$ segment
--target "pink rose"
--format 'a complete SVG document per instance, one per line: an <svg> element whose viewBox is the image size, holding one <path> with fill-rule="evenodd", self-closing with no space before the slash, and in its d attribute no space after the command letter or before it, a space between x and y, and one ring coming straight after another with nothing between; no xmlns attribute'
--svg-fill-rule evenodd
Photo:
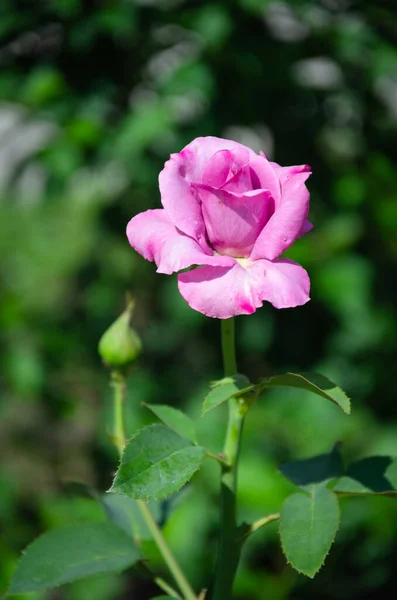
<svg viewBox="0 0 397 600"><path fill-rule="evenodd" d="M159 176L159 182L163 209L149 210L134 217L127 226L127 235L131 246L148 260L155 261L159 273L170 274L198 265L195 269L178 274L179 291L192 308L208 316L223 319L242 314L252 314L267 301L277 308L287 308L305 304L309 299L310 280L307 273L300 265L286 258L277 258L300 236L310 231L312 226L307 220L309 205L309 193L305 185L311 169L306 165L286 167L268 161L263 153L258 155L247 147L234 141L212 137L202 137L194 140L178 154L172 154Z"/></svg>

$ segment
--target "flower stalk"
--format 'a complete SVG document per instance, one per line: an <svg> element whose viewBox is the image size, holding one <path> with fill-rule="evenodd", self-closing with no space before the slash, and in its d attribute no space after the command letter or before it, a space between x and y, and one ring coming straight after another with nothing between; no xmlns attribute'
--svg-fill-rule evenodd
<svg viewBox="0 0 397 600"><path fill-rule="evenodd" d="M126 384L124 376L118 371L113 371L111 376L113 391L113 431L112 438L119 452L120 458L124 449L125 441L124 410L125 388Z"/></svg>
<svg viewBox="0 0 397 600"><path fill-rule="evenodd" d="M244 419L248 408L242 398L232 398L229 402L229 418L224 447L224 454L226 458L226 464L222 465L221 490L221 528L219 552L212 598L216 600L231 600L233 585L241 553L242 540L237 523L237 503L236 499L238 463ZM222 320L222 348L225 376L230 376L236 374L237 368L234 339L234 323L233 319Z"/></svg>
<svg viewBox="0 0 397 600"><path fill-rule="evenodd" d="M197 600L197 597L176 560L150 510L146 502L137 499L137 504L144 520L162 556L180 591L184 600ZM112 371L113 401L113 410L114 416L113 433L112 437L121 457L124 449L126 437L125 438L124 410L126 381L125 377L121 371Z"/></svg>

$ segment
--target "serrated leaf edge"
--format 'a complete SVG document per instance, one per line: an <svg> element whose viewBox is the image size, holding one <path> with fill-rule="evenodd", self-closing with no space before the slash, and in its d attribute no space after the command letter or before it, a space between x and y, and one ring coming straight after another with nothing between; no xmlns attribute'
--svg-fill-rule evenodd
<svg viewBox="0 0 397 600"><path fill-rule="evenodd" d="M323 390L309 379L301 374L300 373L286 372L281 374L272 376L265 379L260 382L257 386L260 392L268 387L272 387L271 385L267 385L275 378L284 375L290 375L301 378L301 379L317 389L320 393L316 395L322 396L329 400L341 409L345 414L350 415L351 413L351 399L344 390L335 384L334 385L341 391L348 401L348 410L345 410L339 403ZM273 386L276 387L289 387L293 389L301 389L294 386L285 385ZM327 379L327 377L319 373L313 372L313 374L321 375ZM330 383L333 383L330 379ZM309 392L311 390L305 390Z"/></svg>
<svg viewBox="0 0 397 600"><path fill-rule="evenodd" d="M206 454L206 449L202 446L191 443L191 447L198 448L202 449L204 453L202 461L198 467L192 474L188 479L187 479L177 488L170 494L161 495L157 496L132 496L116 490L113 486L117 477L117 474L122 462L123 455L120 457L118 467L111 486L105 493L113 493L137 500L151 501L154 500L161 500L171 496L178 491L185 485L189 482L192 477L200 470ZM160 427L167 427L167 426L161 423L152 423L152 424L145 426L141 428L133 435L127 440L125 446L127 446L129 442L136 438L142 431L149 428L154 429ZM169 427L168 428L179 437L182 437ZM185 437L180 439L186 439Z"/></svg>
<svg viewBox="0 0 397 600"><path fill-rule="evenodd" d="M201 446L196 445L192 444L191 448L199 448L204 451L201 463L191 474L188 478L183 481L179 487L178 487L170 493L162 494L154 496L136 495L132 496L113 488L117 474L117 472L111 487L106 493L113 493L137 500L143 500L148 501L161 500L169 497L178 491L191 480L191 479L201 468L201 466L206 454L206 450ZM176 454L185 449L181 449L173 453L169 456Z"/></svg>
<svg viewBox="0 0 397 600"><path fill-rule="evenodd" d="M17 561L8 587L6 591L6 596L12 596L20 594L39 592L56 589L74 582L79 581L100 575L102 573L119 573L129 568L133 564L142 559L142 556L136 559L131 561L130 565L119 569L115 569L111 571L104 569L99 570L92 574L86 576L78 577L62 583L46 588L18 591L11 591L12 582L16 572L20 564L25 557L30 548L37 542L51 533L60 529L70 528L80 524L95 523L110 525L122 533L132 542L133 542L132 538L113 523L106 519L102 521L84 521L72 523L53 528L43 532L37 536L23 549ZM135 544L133 544L137 550L140 555L139 547Z"/></svg>
<svg viewBox="0 0 397 600"><path fill-rule="evenodd" d="M281 514L282 506L280 512L280 518L278 524L278 530L280 541L282 551L287 563L297 572L306 576L313 579L315 576L321 569L324 565L331 548L335 541L336 535L339 529L341 520L341 512L339 503L335 493L331 489L325 488L332 494L336 497L336 500L338 512L338 519L334 533L329 548L324 557L322 562L316 571L311 574L300 569L295 566L289 559L287 555L284 547L282 538L281 533ZM283 504L293 495L300 494L300 492L296 492L289 496L284 500ZM306 495L312 495L305 490L301 490Z"/></svg>

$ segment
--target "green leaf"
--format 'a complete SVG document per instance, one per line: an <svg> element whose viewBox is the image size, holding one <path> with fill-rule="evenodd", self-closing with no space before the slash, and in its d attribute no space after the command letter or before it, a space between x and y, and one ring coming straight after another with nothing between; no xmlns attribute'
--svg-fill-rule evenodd
<svg viewBox="0 0 397 600"><path fill-rule="evenodd" d="M187 440L182 438L170 429L160 424L153 424L139 431L127 444L122 455L121 463L116 475L111 491L137 499L154 500L164 498L175 492L187 482L200 467L206 452L204 448L192 444Z"/></svg>
<svg viewBox="0 0 397 600"><path fill-rule="evenodd" d="M182 437L188 439L195 444L197 443L197 439L196 435L195 426L193 422L186 414L179 410L167 405L156 405L144 403L144 406L150 410L166 425Z"/></svg>
<svg viewBox="0 0 397 600"><path fill-rule="evenodd" d="M119 494L107 493L98 497L104 508L108 519L135 540L152 540L152 535L147 526L145 521L142 516L136 500ZM149 507L156 521L160 521L160 504L156 502L150 502Z"/></svg>
<svg viewBox="0 0 397 600"><path fill-rule="evenodd" d="M202 409L202 416L217 406L233 397L235 397L249 391L253 390L255 386L251 384L247 377L243 375L237 374L212 383L212 389L205 398Z"/></svg>
<svg viewBox="0 0 397 600"><path fill-rule="evenodd" d="M321 567L328 552L334 540L339 524L339 508L337 498L328 488L321 486L313 486L310 495L302 493L297 493L287 498L282 506L280 516L280 534L283 550L288 561L296 570L312 578Z"/></svg>
<svg viewBox="0 0 397 600"><path fill-rule="evenodd" d="M10 585L9 594L16 594L50 589L80 579L101 573L123 570L140 559L138 550L131 538L113 524L104 522L88 522L67 526L47 532L29 545L20 559Z"/></svg>
<svg viewBox="0 0 397 600"><path fill-rule="evenodd" d="M341 495L381 495L393 497L397 497L397 458L385 456L376 456L363 459L350 465L346 473L337 483L333 491Z"/></svg>
<svg viewBox="0 0 397 600"><path fill-rule="evenodd" d="M327 399L339 406L346 414L350 414L350 401L346 394L337 386L324 376L317 373L301 372L303 373L287 373L269 378L261 382L257 387L261 390L266 388L279 387L291 387L308 391Z"/></svg>
<svg viewBox="0 0 397 600"><path fill-rule="evenodd" d="M284 463L279 466L279 470L285 477L298 486L304 486L328 481L342 476L344 472L344 468L338 446L337 444L330 453L315 456L305 460Z"/></svg>
<svg viewBox="0 0 397 600"><path fill-rule="evenodd" d="M63 480L62 491L67 494L89 498L94 498L92 499L98 500L98 492L93 488L79 481L69 480Z"/></svg>

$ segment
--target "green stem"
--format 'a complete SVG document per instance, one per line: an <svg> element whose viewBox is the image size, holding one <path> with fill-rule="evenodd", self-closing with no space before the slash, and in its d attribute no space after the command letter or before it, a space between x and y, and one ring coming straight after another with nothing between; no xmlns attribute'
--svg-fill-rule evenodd
<svg viewBox="0 0 397 600"><path fill-rule="evenodd" d="M232 398L229 402L229 418L224 447L224 454L228 463L222 466L221 489L221 528L219 552L213 592L212 596L213 600L230 600L232 596L232 591L241 551L242 542L236 519L236 511L237 471L242 432L247 406L239 398ZM222 321L222 347L225 376L231 376L237 372L234 342L234 323L232 319Z"/></svg>
<svg viewBox="0 0 397 600"><path fill-rule="evenodd" d="M183 600L183 598L165 581L161 578L157 577L154 580L154 581L158 587L164 591L171 597L176 599L177 600Z"/></svg>
<svg viewBox="0 0 397 600"><path fill-rule="evenodd" d="M222 350L224 369L224 373L225 377L231 376L237 373L237 365L235 351L235 344L234 321L232 317L231 319L221 320L221 332Z"/></svg>
<svg viewBox="0 0 397 600"><path fill-rule="evenodd" d="M170 572L173 576L183 596L184 600L197 600L196 596L180 567L159 528L147 504L141 500L137 500L137 504L149 530ZM113 434L114 442L118 449L121 457L125 444L124 409L126 383L124 375L118 371L112 373L114 417L114 429Z"/></svg>
<svg viewBox="0 0 397 600"><path fill-rule="evenodd" d="M245 540L251 535L268 524L277 520L281 517L279 513L274 513L260 519L256 521L249 527L248 531L244 534L243 539L244 540Z"/></svg>
<svg viewBox="0 0 397 600"><path fill-rule="evenodd" d="M181 570L173 554L167 544L147 504L143 501L139 500L138 505L141 513L163 558L174 578L185 600L196 600L196 596L185 576Z"/></svg>
<svg viewBox="0 0 397 600"><path fill-rule="evenodd" d="M221 465L224 465L229 464L221 456L213 454L212 452L208 451L207 450L206 455L207 457L217 462Z"/></svg>
<svg viewBox="0 0 397 600"><path fill-rule="evenodd" d="M126 381L123 375L117 371L115 371L111 374L113 390L113 414L114 412L113 421L113 435L114 443L118 449L121 458L125 443L124 411L124 405Z"/></svg>

